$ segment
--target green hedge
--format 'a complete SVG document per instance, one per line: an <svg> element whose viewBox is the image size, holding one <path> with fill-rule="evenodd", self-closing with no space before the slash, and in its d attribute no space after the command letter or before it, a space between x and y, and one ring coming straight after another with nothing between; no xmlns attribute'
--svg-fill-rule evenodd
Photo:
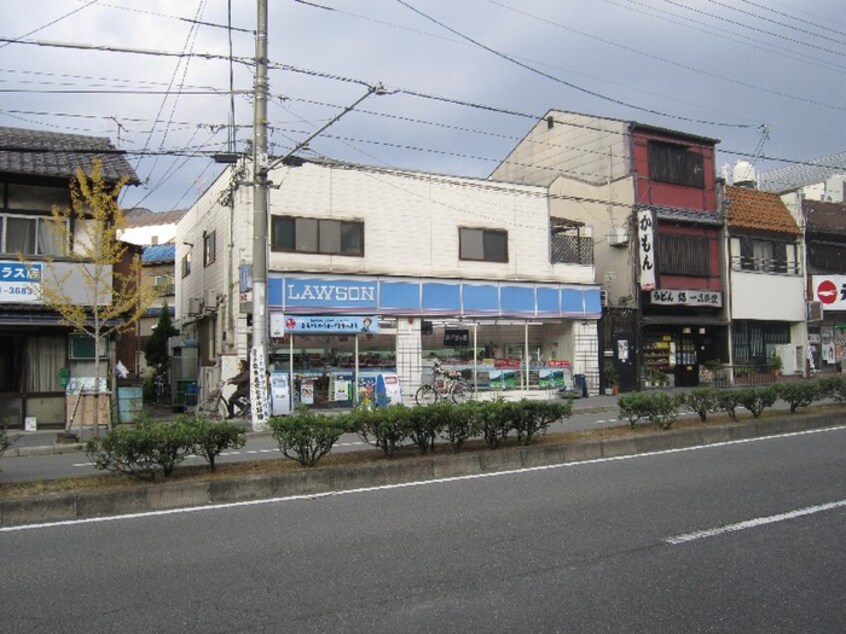
<svg viewBox="0 0 846 634"><path fill-rule="evenodd" d="M788 381L764 387L721 389L709 387L696 388L673 396L665 392L635 392L620 396L618 402L621 417L634 427L640 422L646 420L663 429L668 429L683 407L697 414L702 422L706 421L708 413L725 412L731 419L736 420L738 407L744 407L756 418L760 417L764 410L774 405L779 399L787 403L792 414L800 408L824 399L833 399L840 402L846 401L846 377L836 375L816 380Z"/></svg>

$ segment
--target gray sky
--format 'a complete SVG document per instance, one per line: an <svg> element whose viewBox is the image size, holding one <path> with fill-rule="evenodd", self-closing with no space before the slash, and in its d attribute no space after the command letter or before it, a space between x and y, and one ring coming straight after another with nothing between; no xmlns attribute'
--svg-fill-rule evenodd
<svg viewBox="0 0 846 634"><path fill-rule="evenodd" d="M845 151L846 19L841 0L412 0L269 0L270 93L269 118L273 154L282 154L367 91L366 84L383 83L389 94L370 97L309 145L310 155L451 174L486 177L547 109L554 108L653 124L720 139L719 165L758 154L757 168L765 170ZM0 37L41 43L0 42L0 125L106 136L128 152L144 184L126 191L122 204L164 210L189 206L221 170L205 155L226 150L230 110L227 17L228 0L3 0ZM252 32L232 33L235 116L239 151L252 136L252 59L255 48ZM255 29L256 0L231 0L233 28ZM216 56L212 58L165 55L185 52ZM762 144L761 124L769 125L769 138ZM86 46L109 47L108 51L82 50ZM126 48L153 54L119 52Z"/></svg>

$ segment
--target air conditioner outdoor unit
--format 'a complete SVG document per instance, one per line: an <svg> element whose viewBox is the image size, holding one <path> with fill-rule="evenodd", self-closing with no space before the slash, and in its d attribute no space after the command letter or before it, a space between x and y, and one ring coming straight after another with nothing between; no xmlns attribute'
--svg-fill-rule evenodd
<svg viewBox="0 0 846 634"><path fill-rule="evenodd" d="M202 309L202 300L198 296L193 298L189 298L188 305L188 313L194 315L199 314Z"/></svg>
<svg viewBox="0 0 846 634"><path fill-rule="evenodd" d="M208 310L213 310L217 308L218 294L216 290L212 289L207 289L205 292L204 303L204 307Z"/></svg>
<svg viewBox="0 0 846 634"><path fill-rule="evenodd" d="M628 242L628 231L626 227L611 227L608 234L608 244L613 247L620 246L625 246Z"/></svg>

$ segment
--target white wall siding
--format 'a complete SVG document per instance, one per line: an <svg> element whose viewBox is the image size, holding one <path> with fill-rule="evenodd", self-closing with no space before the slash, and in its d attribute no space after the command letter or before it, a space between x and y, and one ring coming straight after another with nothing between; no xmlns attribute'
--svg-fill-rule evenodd
<svg viewBox="0 0 846 634"><path fill-rule="evenodd" d="M801 276L783 276L733 271L731 275L731 319L747 319L796 322L805 320L804 282Z"/></svg>
<svg viewBox="0 0 846 634"><path fill-rule="evenodd" d="M315 271L338 273L507 280L558 281L593 283L593 267L584 265L552 264L549 257L549 216L546 189L412 173L376 172L308 164L298 168L287 168L272 179L283 184L271 197L271 214L363 221L365 257L336 256L271 252L270 270ZM459 231L461 227L503 230L508 232L508 263L459 260Z"/></svg>

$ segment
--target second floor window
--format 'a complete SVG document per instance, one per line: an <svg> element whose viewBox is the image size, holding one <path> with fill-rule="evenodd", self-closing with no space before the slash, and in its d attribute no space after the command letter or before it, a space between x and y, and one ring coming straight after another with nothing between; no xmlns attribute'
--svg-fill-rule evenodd
<svg viewBox="0 0 846 634"><path fill-rule="evenodd" d="M459 228L459 257L463 260L473 260L493 262L508 262L508 235L506 231L502 230L467 228Z"/></svg>
<svg viewBox="0 0 846 634"><path fill-rule="evenodd" d="M649 176L651 180L671 184L700 188L704 188L705 184L704 175L704 162L702 154L694 152L684 145L649 141L648 146Z"/></svg>
<svg viewBox="0 0 846 634"><path fill-rule="evenodd" d="M204 236L204 267L208 266L214 262L216 258L216 232L212 231Z"/></svg>
<svg viewBox="0 0 846 634"><path fill-rule="evenodd" d="M796 245L785 241L744 237L733 240L733 247L737 247L739 242L739 258L736 250L733 254L732 261L733 268L743 270L780 273L799 274L799 268L797 258Z"/></svg>
<svg viewBox="0 0 846 634"><path fill-rule="evenodd" d="M275 251L353 256L364 256L364 222L284 216L273 216L271 230L271 249Z"/></svg>
<svg viewBox="0 0 846 634"><path fill-rule="evenodd" d="M0 215L0 252L10 254L61 256L66 254L60 235L45 217L34 216Z"/></svg>
<svg viewBox="0 0 846 634"><path fill-rule="evenodd" d="M663 274L668 274L705 277L709 276L711 272L710 259L710 241L707 237L676 234L659 233L658 238L656 255L658 266L658 271Z"/></svg>
<svg viewBox="0 0 846 634"><path fill-rule="evenodd" d="M181 263L181 274L183 278L187 276L191 273L191 252L189 251L183 255Z"/></svg>

